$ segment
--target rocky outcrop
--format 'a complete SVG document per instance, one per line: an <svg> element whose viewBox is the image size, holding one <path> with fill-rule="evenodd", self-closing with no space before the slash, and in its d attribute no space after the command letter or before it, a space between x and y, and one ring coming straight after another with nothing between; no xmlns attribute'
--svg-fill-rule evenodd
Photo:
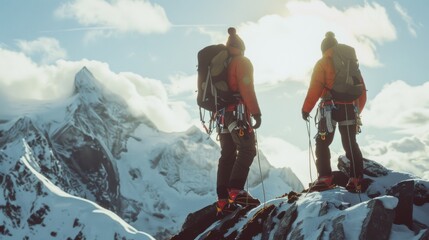
<svg viewBox="0 0 429 240"><path fill-rule="evenodd" d="M423 180L409 179L410 175L403 173L394 172L385 168L379 164L367 159L365 161L365 175L368 184L367 189L371 192L349 193L340 185L344 182L344 176L348 174L349 161L344 157L339 158L339 168L343 171L335 173L339 186L333 189L322 192L300 193L291 192L257 207L239 218L233 218L227 215L227 221L223 219L212 219L209 224L204 225L204 221L214 216L215 210L210 206L189 215L181 231L172 239L184 239L181 234L192 229L195 239L219 239L260 239L264 240L275 239L324 239L337 240L354 238L363 239L390 239L391 235L395 234L393 224L408 226L411 235L415 235L417 239L428 239L429 226L421 223L421 216L413 216L413 207L428 204L428 190L429 182ZM398 181L386 181L386 178ZM199 228L192 228L198 223ZM228 229L220 232L219 229Z"/></svg>
<svg viewBox="0 0 429 240"><path fill-rule="evenodd" d="M380 200L376 199L368 201L367 207L369 210L367 215L362 225L361 230L359 235L359 239L373 239L388 240L390 236L393 222L395 215L395 213L393 209L386 208Z"/></svg>

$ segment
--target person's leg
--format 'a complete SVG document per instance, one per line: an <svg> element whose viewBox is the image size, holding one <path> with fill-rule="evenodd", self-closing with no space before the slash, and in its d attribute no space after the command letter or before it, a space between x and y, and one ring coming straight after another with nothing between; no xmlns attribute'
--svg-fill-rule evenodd
<svg viewBox="0 0 429 240"><path fill-rule="evenodd" d="M363 173L363 159L362 154L356 140L357 129L355 119L356 121L356 116L355 107L350 104L342 105L339 120L339 128L341 136L342 145L346 153L346 157L350 160L349 180L346 186L346 189L351 192L360 192L362 183Z"/></svg>
<svg viewBox="0 0 429 240"><path fill-rule="evenodd" d="M360 149L356 140L356 125L347 125L345 126L340 126L339 128L343 147L346 153L346 156L350 161L349 177L359 178L362 178L363 174L363 158Z"/></svg>
<svg viewBox="0 0 429 240"><path fill-rule="evenodd" d="M225 114L225 123L228 123L228 128L231 134L232 139L237 149L237 157L232 167L229 182L229 200L231 203L235 203L248 206L249 205L255 206L260 204L259 200L254 198L248 193L244 189L245 184L250 170L250 167L256 154L256 146L255 135L253 130L249 131L249 128L245 128L241 130L235 128L236 124L235 117L231 114Z"/></svg>
<svg viewBox="0 0 429 240"><path fill-rule="evenodd" d="M251 132L245 129L244 131L244 135L240 137L238 129L231 132L232 138L234 142L237 147L237 158L233 166L230 178L229 184L230 188L240 189L244 189L244 186L247 179L251 164L252 164L253 160L256 155L255 136L253 131Z"/></svg>
<svg viewBox="0 0 429 240"><path fill-rule="evenodd" d="M319 133L324 131L324 135L319 134L316 138L316 147L315 151L316 157L316 166L318 173L319 177L330 176L332 175L332 171L330 161L331 156L329 147L332 142L334 138L335 132L335 128L334 126L334 131L330 134L326 129L326 121L321 120L323 121L320 121L318 127Z"/></svg>
<svg viewBox="0 0 429 240"><path fill-rule="evenodd" d="M217 194L219 199L228 199L228 189L231 172L235 162L236 158L236 147L233 141L230 133L223 133L219 135L221 150L221 155L219 159L218 165L217 180Z"/></svg>
<svg viewBox="0 0 429 240"><path fill-rule="evenodd" d="M355 121L356 117L355 108L352 104L345 104L341 106L340 111L341 117L338 122L339 122L339 129L341 136L342 145L346 153L346 157L350 160L350 165L349 176L356 178L362 178L363 174L363 157L356 139L357 130Z"/></svg>

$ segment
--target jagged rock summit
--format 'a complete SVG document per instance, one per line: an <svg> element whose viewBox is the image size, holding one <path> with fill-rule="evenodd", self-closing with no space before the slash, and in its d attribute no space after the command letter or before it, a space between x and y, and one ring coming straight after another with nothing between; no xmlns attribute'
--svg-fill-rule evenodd
<svg viewBox="0 0 429 240"><path fill-rule="evenodd" d="M422 180L408 174L391 171L373 161L365 159L365 176L369 182L368 190L363 193L350 193L345 190L343 178L347 179L346 174L350 166L349 159L340 156L338 166L341 171L335 173L335 183L340 184L336 188L321 192L305 192L300 193L292 192L266 202L248 212L240 210L226 216L216 216L216 210L214 204L205 207L193 213L189 214L179 233L174 236L171 240L186 239L198 239L202 240L217 239L259 239L263 240L276 239L375 239L408 239L425 240L429 239L429 181Z"/></svg>

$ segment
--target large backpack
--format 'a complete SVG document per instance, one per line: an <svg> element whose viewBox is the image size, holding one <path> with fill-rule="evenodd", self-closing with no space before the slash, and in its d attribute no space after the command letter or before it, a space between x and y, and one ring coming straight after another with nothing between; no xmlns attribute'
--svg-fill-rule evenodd
<svg viewBox="0 0 429 240"><path fill-rule="evenodd" d="M198 81L197 85L198 89L197 96L197 102L200 112L200 119L207 133L210 134L215 126L218 116L217 112L229 105L237 102L239 94L232 92L229 87L228 82L228 65L231 60L226 46L222 44L211 45L204 48L199 51L197 56L198 64ZM204 114L202 108L210 112L210 121L208 129L205 124Z"/></svg>
<svg viewBox="0 0 429 240"><path fill-rule="evenodd" d="M202 108L210 111L215 112L237 101L237 100L233 92L229 89L227 68L231 59L226 46L222 44L211 45L201 49L198 53L198 87L197 104Z"/></svg>
<svg viewBox="0 0 429 240"><path fill-rule="evenodd" d="M362 95L363 91L363 79L360 72L358 62L354 48L344 44L337 44L333 49L333 56L332 56L335 72L335 77L333 86L330 90L333 100L340 101L349 102L353 101L357 99Z"/></svg>

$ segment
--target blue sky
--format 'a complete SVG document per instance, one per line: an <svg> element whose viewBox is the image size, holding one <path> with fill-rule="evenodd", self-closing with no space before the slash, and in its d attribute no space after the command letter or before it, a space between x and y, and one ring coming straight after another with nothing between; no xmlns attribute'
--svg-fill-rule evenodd
<svg viewBox="0 0 429 240"><path fill-rule="evenodd" d="M368 103L362 115L364 126L358 140L366 157L381 162L389 167L411 172L429 178L428 162L429 150L429 82L427 54L429 38L427 10L429 3L423 0L372 1L342 0L312 1L270 0L199 1L195 0L173 1L114 0L14 1L0 0L0 98L5 104L0 113L1 118L17 115L17 104L23 101L56 101L71 94L74 74L85 65L108 88L124 97L135 115L147 114L163 131L184 131L192 125L200 126L197 107L195 103L196 69L196 55L198 50L209 44L226 42L228 26L234 26L246 44L246 54L254 64L256 88L262 111L262 126L258 131L259 147L275 166L289 166L303 179L308 180L308 139L305 125L300 116L300 111L313 66L321 55L320 44L326 31L334 31L339 42L351 45L356 49L368 90ZM334 167L338 155L343 154L338 134L332 148ZM312 136L316 130L312 124Z"/></svg>

